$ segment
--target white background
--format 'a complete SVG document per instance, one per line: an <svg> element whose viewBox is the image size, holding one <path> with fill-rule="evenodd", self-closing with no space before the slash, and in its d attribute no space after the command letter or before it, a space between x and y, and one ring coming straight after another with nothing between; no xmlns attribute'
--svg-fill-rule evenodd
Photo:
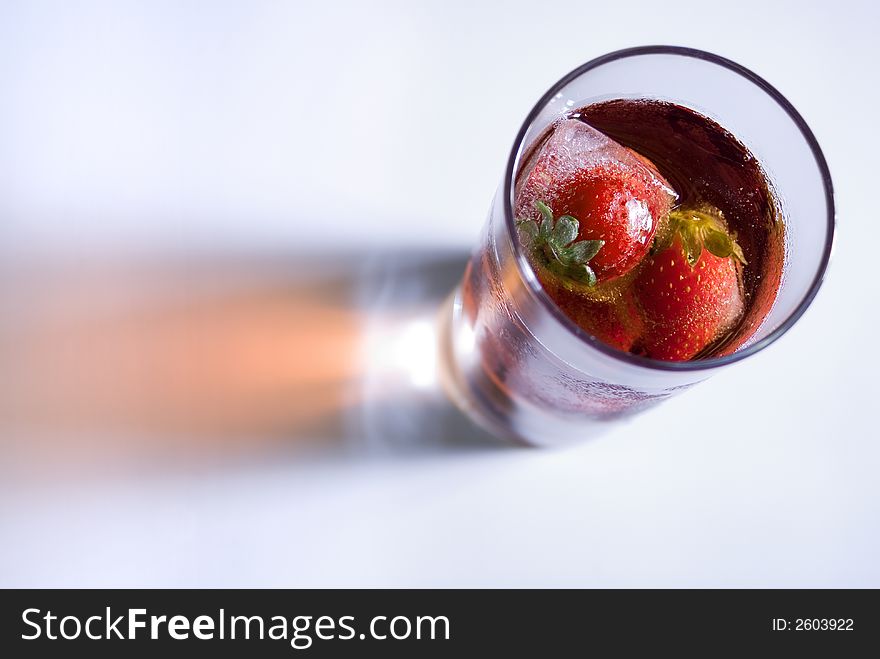
<svg viewBox="0 0 880 659"><path fill-rule="evenodd" d="M465 451L300 465L238 466L196 477L96 484L63 496L52 490L0 502L0 581L1 585L399 586L880 586L880 434L877 429L878 355L877 135L879 6L871 2L664 2L239 2L4 2L0 7L0 242L9 253L34 245L183 245L196 243L298 245L319 240L303 217L332 222L351 244L390 245L396 241L452 246L473 245L519 124L541 92L572 67L610 50L654 42L709 49L749 67L776 85L811 124L829 160L837 195L839 230L833 264L821 294L799 324L776 345L591 443L566 451Z"/></svg>

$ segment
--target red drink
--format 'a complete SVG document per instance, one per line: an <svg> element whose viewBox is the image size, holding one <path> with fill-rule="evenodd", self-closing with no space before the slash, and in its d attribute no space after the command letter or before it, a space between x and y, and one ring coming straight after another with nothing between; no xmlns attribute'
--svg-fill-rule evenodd
<svg viewBox="0 0 880 659"><path fill-rule="evenodd" d="M539 444L561 444L595 434L606 420L632 414L681 391L765 347L793 325L817 293L830 253L834 228L834 209L829 172L814 137L796 110L766 82L732 62L701 51L661 46L621 51L596 59L564 77L538 101L519 131L480 242L443 317L441 370L449 393L471 418L500 435Z"/></svg>
<svg viewBox="0 0 880 659"><path fill-rule="evenodd" d="M681 361L729 354L751 338L771 308L781 278L784 248L784 226L771 188L761 166L744 145L714 121L690 109L661 101L613 100L587 106L562 116L529 148L518 173L514 211L521 224L519 234L542 286L564 313L588 333L617 349L660 360ZM557 217L574 218L578 236L566 246L535 237L535 229L544 223L543 211L556 227ZM580 241L596 253L573 271L558 259ZM584 265L594 271L592 276L576 269ZM562 239L569 237L559 228Z"/></svg>

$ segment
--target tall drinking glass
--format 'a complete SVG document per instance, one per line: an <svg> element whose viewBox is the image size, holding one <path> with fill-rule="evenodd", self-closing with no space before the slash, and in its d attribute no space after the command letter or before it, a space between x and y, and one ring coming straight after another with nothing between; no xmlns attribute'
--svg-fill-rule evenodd
<svg viewBox="0 0 880 659"><path fill-rule="evenodd" d="M787 331L802 315L818 291L830 256L834 231L833 189L825 159L809 127L790 103L768 83L740 65L710 53L678 47L650 46L614 52L590 61L562 78L534 106L518 132L479 244L441 316L441 371L447 392L467 415L494 434L538 445L563 444L593 435L608 421L640 411L765 348ZM608 99L653 99L671 102L708 116L738 138L760 162L776 198L785 228L783 273L773 307L750 339L731 354L684 362L659 361L617 350L599 341L568 318L543 289L516 237L514 206L515 183L524 154L549 126L574 109Z"/></svg>

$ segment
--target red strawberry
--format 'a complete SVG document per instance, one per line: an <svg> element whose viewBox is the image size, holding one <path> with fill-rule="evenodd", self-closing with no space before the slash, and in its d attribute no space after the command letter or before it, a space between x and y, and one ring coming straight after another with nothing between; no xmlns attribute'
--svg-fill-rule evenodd
<svg viewBox="0 0 880 659"><path fill-rule="evenodd" d="M574 241L578 234L578 220L570 216L564 216L554 219L552 209L538 201L537 207L543 217L539 224L529 220L518 220L518 230L520 241L529 252L531 261L543 288L565 314L586 331L609 345L624 351L630 351L642 333L643 323L630 286L633 277L623 278L592 291L597 281L590 261L600 252L604 244L601 240Z"/></svg>
<svg viewBox="0 0 880 659"><path fill-rule="evenodd" d="M678 209L669 214L668 236L657 245L639 273L635 283L635 293L646 319L646 332L642 340L648 357L670 361L683 361L691 359L732 329L743 313L744 306L738 269L745 261L742 251L725 227L719 212L712 209L685 211Z"/></svg>
<svg viewBox="0 0 880 659"><path fill-rule="evenodd" d="M585 331L610 346L626 352L632 351L644 330L644 323L631 292L611 301L593 300L561 288L554 300L563 312Z"/></svg>
<svg viewBox="0 0 880 659"><path fill-rule="evenodd" d="M598 282L606 282L629 272L646 256L660 221L668 212L676 196L649 160L620 145L581 121L567 120L560 123L530 163L517 195L517 218L539 220L534 208L536 202L542 201L551 206L557 214L572 216L578 220L577 241L602 241L603 247L589 262Z"/></svg>

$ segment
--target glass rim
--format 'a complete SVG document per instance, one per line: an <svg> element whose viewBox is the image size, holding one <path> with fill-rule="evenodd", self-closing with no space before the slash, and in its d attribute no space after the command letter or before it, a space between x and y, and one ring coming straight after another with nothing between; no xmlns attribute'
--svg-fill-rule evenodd
<svg viewBox="0 0 880 659"><path fill-rule="evenodd" d="M800 114L778 90L752 71L733 61L706 51L685 47L665 45L649 45L616 50L588 61L567 74L550 87L529 112L516 136L505 170L504 185L507 194L503 195L505 220L519 270L531 291L556 320L589 347L625 363L652 370L685 372L707 370L731 364L757 353L774 342L797 322L811 304L822 284L831 255L835 234L835 209L833 188L829 169L823 153L812 131ZM622 351L608 345L579 326L563 313L543 289L519 243L516 239L515 221L513 216L515 167L522 151L526 134L539 115L562 88L589 71L614 61L643 55L675 55L703 60L737 73L760 88L782 108L798 128L810 149L822 178L827 211L825 245L814 277L807 291L794 310L782 323L765 337L728 355L683 362L663 361Z"/></svg>

